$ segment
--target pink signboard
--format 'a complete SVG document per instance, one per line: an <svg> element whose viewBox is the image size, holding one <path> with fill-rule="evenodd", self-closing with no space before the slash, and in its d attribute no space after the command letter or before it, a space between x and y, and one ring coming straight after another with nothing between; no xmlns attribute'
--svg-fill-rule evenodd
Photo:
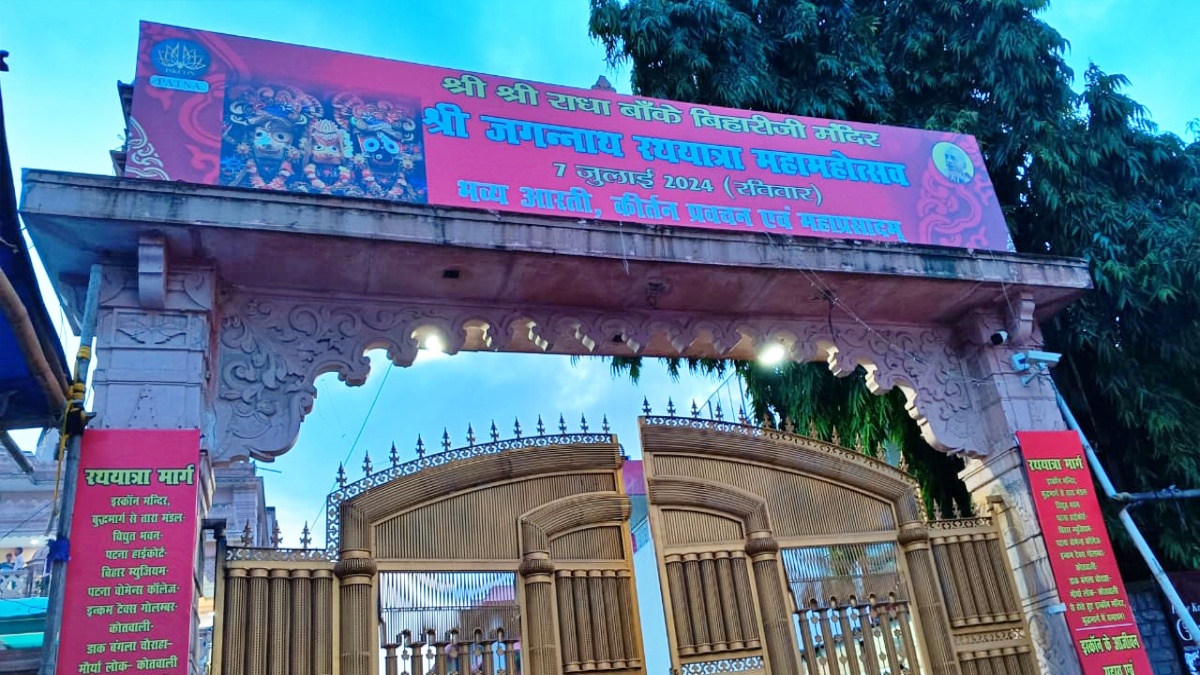
<svg viewBox="0 0 1200 675"><path fill-rule="evenodd" d="M1065 617L1084 675L1152 675L1153 671L1116 561L1079 436L1075 431L1022 431L1016 434L1026 464L1035 508L1044 538L1059 596L1066 608Z"/></svg>
<svg viewBox="0 0 1200 675"><path fill-rule="evenodd" d="M971 136L703 106L556 86L148 23L143 22L128 143L126 176L225 186L343 196L650 225L997 250L1008 250L1007 229L975 140Z"/></svg>
<svg viewBox="0 0 1200 675"><path fill-rule="evenodd" d="M99 429L86 432L82 446L79 480L73 516L58 666L60 674L150 672L158 674L185 675L189 672L195 587L193 575L198 538L197 517L199 430L107 430Z"/></svg>

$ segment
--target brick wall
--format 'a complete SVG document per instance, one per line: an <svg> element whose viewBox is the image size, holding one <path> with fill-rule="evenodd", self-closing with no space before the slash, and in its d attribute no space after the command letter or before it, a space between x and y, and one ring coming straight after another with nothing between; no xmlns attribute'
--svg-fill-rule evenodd
<svg viewBox="0 0 1200 675"><path fill-rule="evenodd" d="M1157 586L1152 582L1137 582L1127 584L1127 590L1136 620L1140 631L1155 675L1186 675L1175 633L1174 619L1169 606L1163 598Z"/></svg>

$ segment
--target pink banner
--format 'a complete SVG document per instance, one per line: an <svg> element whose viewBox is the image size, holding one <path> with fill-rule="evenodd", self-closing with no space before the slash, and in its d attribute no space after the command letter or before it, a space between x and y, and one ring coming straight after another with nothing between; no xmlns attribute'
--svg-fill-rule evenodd
<svg viewBox="0 0 1200 675"><path fill-rule="evenodd" d="M1027 469L1034 502L1060 599L1066 606L1066 621L1085 675L1153 675L1148 658L1116 561L1078 434L1073 431L1016 432Z"/></svg>
<svg viewBox="0 0 1200 675"><path fill-rule="evenodd" d="M198 540L197 517L199 430L107 430L88 430L83 439L78 489L75 501L57 672L67 674L141 672L182 675L188 674L193 630L194 568Z"/></svg>
<svg viewBox="0 0 1200 675"><path fill-rule="evenodd" d="M346 196L607 221L1007 251L1007 229L975 140L970 136L693 105L542 84L160 25L143 22L128 148L126 176L260 189Z"/></svg>

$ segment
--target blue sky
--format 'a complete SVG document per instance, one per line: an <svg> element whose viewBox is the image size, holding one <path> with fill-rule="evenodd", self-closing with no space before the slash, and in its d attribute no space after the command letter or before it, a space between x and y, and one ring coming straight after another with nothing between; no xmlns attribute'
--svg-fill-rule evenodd
<svg viewBox="0 0 1200 675"><path fill-rule="evenodd" d="M369 3L217 0L1 0L0 5L0 48L9 50L11 70L2 79L12 160L15 166L110 174L108 151L120 145L122 125L115 85L132 78L140 19L429 64L586 87L603 73L622 91L628 92L628 73L608 71L601 47L587 38L587 0L508 0L402 1ZM364 387L346 388L331 375L320 379L318 400L295 448L268 468L268 499L278 507L286 543L296 544L301 524L317 516L339 462L350 454L351 475L357 477L365 450L380 464L393 440L408 459L418 433L436 448L445 425L460 443L470 422L481 437L493 417L506 436L516 415L528 431L539 413L556 421L560 410L574 426L584 412L595 428L606 413L630 454L637 455L636 418L644 395L661 408L669 395L678 402L707 397L718 383L695 377L673 384L658 365L651 367L640 388L610 377L606 364L586 360L575 367L558 357L476 354L421 359L413 368L390 371L380 354L373 354L373 372ZM1200 43L1194 36L1200 21L1200 3L1162 0L1060 0L1043 16L1073 44L1068 60L1080 76L1091 59L1108 71L1124 73L1133 81L1132 95L1145 104L1162 128L1184 136L1187 121L1200 116ZM64 339L73 354L75 340Z"/></svg>

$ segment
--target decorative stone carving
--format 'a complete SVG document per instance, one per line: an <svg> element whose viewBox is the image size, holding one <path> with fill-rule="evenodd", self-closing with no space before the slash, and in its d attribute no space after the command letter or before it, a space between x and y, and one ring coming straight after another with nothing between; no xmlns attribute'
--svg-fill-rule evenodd
<svg viewBox="0 0 1200 675"><path fill-rule="evenodd" d="M161 241L152 238L144 239L138 269L105 267L100 292L101 306L98 314L94 406L97 416L92 425L98 428L201 428L203 448L211 448L213 426L205 420L210 410L213 325L213 271L201 268L177 266L167 274Z"/></svg>
<svg viewBox="0 0 1200 675"><path fill-rule="evenodd" d="M557 308L516 308L346 301L292 297L260 297L233 293L224 299L219 341L219 386L215 408L220 460L246 458L271 459L291 447L316 395L315 380L322 373L337 372L341 380L356 386L366 381L370 362L364 355L368 349L386 347L391 361L400 367L413 363L421 337L433 330L447 350L540 351L565 354L603 354L656 356L729 355L751 356L760 345L773 341L786 345L798 359L827 361L834 372L845 377L859 364L867 368L869 385L879 394L901 386L910 401L910 412L931 444L947 452L976 455L987 451L975 416L976 407L959 358L950 346L950 331L899 326L869 328L859 323L832 323L825 321L758 320L635 310L604 312L565 311Z"/></svg>
<svg viewBox="0 0 1200 675"><path fill-rule="evenodd" d="M165 238L160 234L145 234L139 239L138 256L138 290L142 306L153 309L161 309L165 307L166 298L167 256Z"/></svg>
<svg viewBox="0 0 1200 675"><path fill-rule="evenodd" d="M1050 615L1044 611L1034 613L1029 617L1031 635L1036 646L1036 653L1040 672L1058 675L1078 675L1082 672L1072 644L1068 626L1061 615Z"/></svg>

